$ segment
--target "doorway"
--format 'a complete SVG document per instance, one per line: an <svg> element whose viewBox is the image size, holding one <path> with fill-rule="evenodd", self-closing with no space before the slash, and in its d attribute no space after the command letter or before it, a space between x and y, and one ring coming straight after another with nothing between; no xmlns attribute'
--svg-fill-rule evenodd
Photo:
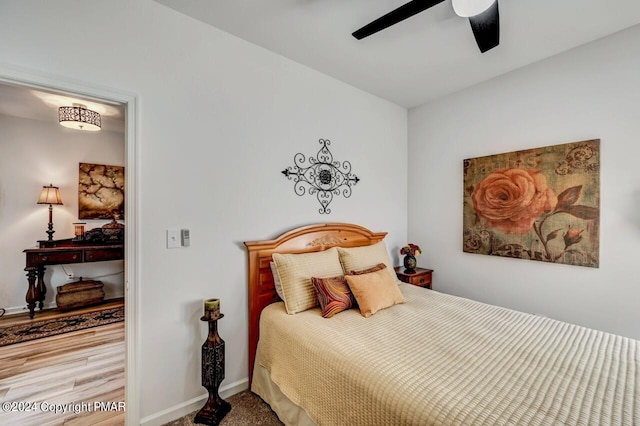
<svg viewBox="0 0 640 426"><path fill-rule="evenodd" d="M124 130L122 135L124 140L124 167L126 171L125 213L124 268L122 282L125 311L125 386L126 420L127 424L139 424L137 360L136 332L138 322L137 311L138 243L137 239L138 217L136 197L137 189L137 164L136 99L134 95L90 85L82 82L71 82L67 79L54 77L29 70L15 68L0 63L0 83L24 89L63 97L76 98L119 108L123 111ZM26 164L19 165L31 171L32 179L40 181L47 171L56 175L56 165L50 162L36 151ZM56 216L54 211L54 223L61 234L71 219L61 213ZM29 226L34 219L45 231L47 223L41 224L39 218L29 217L17 224L15 228L19 231L21 226ZM27 278L22 271L22 289L27 290ZM10 202L4 199L3 195L0 191L0 203ZM16 247L14 249L20 252L26 247ZM75 274L72 264L65 273L70 270ZM27 199L32 198L30 194L24 194ZM52 291L52 286L48 283L48 291ZM22 254L22 265L24 262L24 254ZM58 274L65 274L58 269ZM35 310L36 319L39 311ZM41 239L47 240L46 235Z"/></svg>

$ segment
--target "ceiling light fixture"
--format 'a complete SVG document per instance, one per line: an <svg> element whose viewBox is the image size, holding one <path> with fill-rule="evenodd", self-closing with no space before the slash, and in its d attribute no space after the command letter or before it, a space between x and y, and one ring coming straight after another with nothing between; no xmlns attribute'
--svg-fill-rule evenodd
<svg viewBox="0 0 640 426"><path fill-rule="evenodd" d="M452 5L455 12L458 16L463 17L471 17L476 16L484 12L490 8L496 0L452 0Z"/></svg>
<svg viewBox="0 0 640 426"><path fill-rule="evenodd" d="M62 126L74 129L90 131L99 131L101 128L101 118L100 113L87 109L85 105L73 103L73 106L65 106L59 107L59 122Z"/></svg>

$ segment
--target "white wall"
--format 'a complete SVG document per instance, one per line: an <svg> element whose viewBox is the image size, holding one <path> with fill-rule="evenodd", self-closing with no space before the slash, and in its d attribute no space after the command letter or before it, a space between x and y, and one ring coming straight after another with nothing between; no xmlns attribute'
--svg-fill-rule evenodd
<svg viewBox="0 0 640 426"><path fill-rule="evenodd" d="M519 70L410 111L409 116L409 237L425 249L419 263L434 269L434 285L437 290L562 320L635 338L640 338L640 275L637 262L640 245L640 143L640 57L637 53L640 42L640 25L630 29ZM529 148L579 141L601 138L601 193L600 268L596 269L462 253L463 159Z"/></svg>
<svg viewBox="0 0 640 426"><path fill-rule="evenodd" d="M52 184L60 188L63 205L53 207L54 239L72 238L74 234L73 222L78 222L78 166L80 162L116 165L124 165L124 137L122 133L102 131L98 132L83 132L62 127L54 121L48 122L0 115L0 307L7 309L7 313L17 313L26 309L25 297L27 286L24 249L36 247L38 240L47 240L48 205L36 205L37 200L43 185ZM45 307L55 305L55 287L81 278L102 280L107 298L123 297L123 261L113 261L81 265L76 264L63 267L76 278L69 280L60 265L46 267L45 280L48 290L45 301ZM107 220L81 220L87 223L86 230L102 226Z"/></svg>
<svg viewBox="0 0 640 426"><path fill-rule="evenodd" d="M3 1L0 10L0 61L66 78L135 93L139 96L139 135L141 242L140 286L141 417L151 422L155 415L204 394L200 381L200 347L205 336L205 326L199 321L205 298L219 297L225 318L218 324L227 349L225 385L247 378L247 258L242 241L271 238L295 226L328 221L358 223L374 231L388 231L387 244L394 253L406 242L407 214L407 114L406 110L243 41L148 0L131 1L16 1ZM291 164L295 153L316 156L319 138L329 138L336 160L349 160L360 180L350 199L335 198L330 215L320 215L315 198L294 196L293 185L279 172ZM165 249L165 228L190 228L191 247L171 250ZM73 48L60 48L66 30L72 39Z"/></svg>

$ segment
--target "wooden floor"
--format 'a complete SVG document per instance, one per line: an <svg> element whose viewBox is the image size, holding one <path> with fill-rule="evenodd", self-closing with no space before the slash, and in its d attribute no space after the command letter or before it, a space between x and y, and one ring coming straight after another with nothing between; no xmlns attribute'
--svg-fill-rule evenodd
<svg viewBox="0 0 640 426"><path fill-rule="evenodd" d="M125 356L124 322L112 324L16 344L0 347L0 425L40 426L57 425L124 425L125 411L124 412ZM52 411L56 406L59 410L66 409L65 413ZM93 405L111 402L116 404Z"/></svg>

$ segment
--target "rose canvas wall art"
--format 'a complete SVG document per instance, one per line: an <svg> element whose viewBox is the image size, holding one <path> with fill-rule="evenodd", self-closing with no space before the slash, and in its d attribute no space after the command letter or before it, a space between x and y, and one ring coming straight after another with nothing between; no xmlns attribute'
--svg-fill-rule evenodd
<svg viewBox="0 0 640 426"><path fill-rule="evenodd" d="M600 140L588 140L579 142L543 147L464 160L463 245L464 252L599 268L600 167Z"/></svg>
<svg viewBox="0 0 640 426"><path fill-rule="evenodd" d="M103 165L84 163L79 163L79 175L78 204L79 208L78 219L109 219L124 220L124 187L125 183L124 174L124 167L120 166Z"/></svg>

